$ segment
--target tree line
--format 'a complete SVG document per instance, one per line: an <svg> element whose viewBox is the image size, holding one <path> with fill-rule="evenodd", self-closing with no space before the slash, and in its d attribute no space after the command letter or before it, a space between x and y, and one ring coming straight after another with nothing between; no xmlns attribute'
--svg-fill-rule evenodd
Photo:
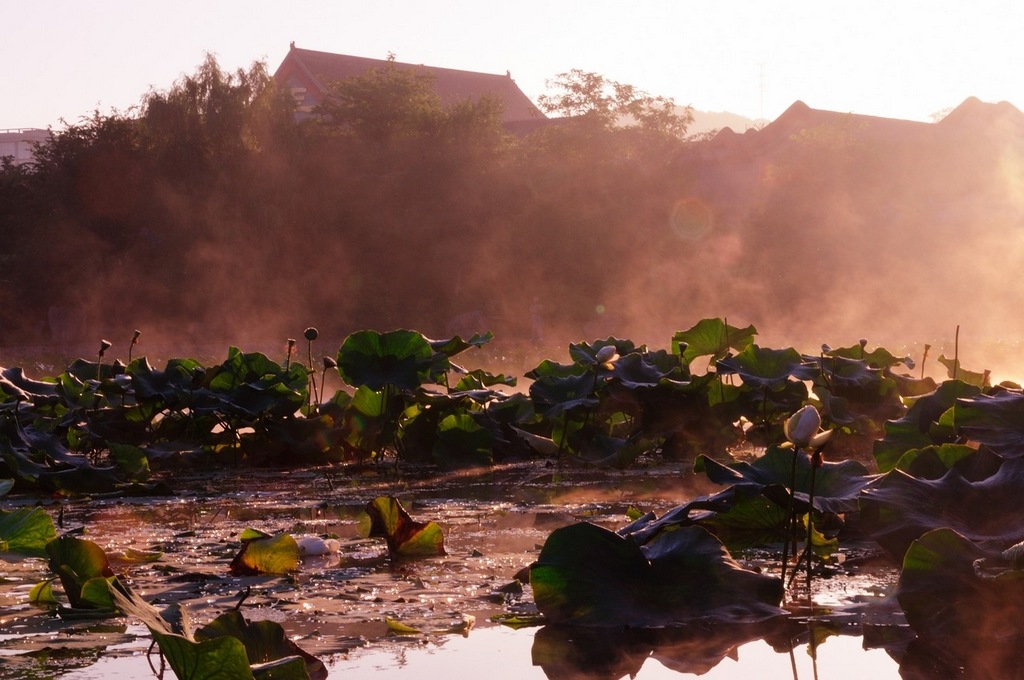
<svg viewBox="0 0 1024 680"><path fill-rule="evenodd" d="M621 272L630 235L670 211L670 186L660 171L681 149L690 114L670 101L581 70L558 75L538 104L561 119L520 136L502 125L500 103L488 97L441 105L429 72L398 69L392 61L335 85L312 118L298 122L291 94L276 83L263 62L228 73L210 55L197 69L164 91L151 91L129 112L95 113L57 131L36 149L36 163L18 166L4 158L0 175L0 346L77 342L146 326L182 340L239 342L250 333L272 337L312 324L342 334L361 328L415 327L440 335L459 320L488 324L513 335L536 336L538 316L584 324Z"/></svg>

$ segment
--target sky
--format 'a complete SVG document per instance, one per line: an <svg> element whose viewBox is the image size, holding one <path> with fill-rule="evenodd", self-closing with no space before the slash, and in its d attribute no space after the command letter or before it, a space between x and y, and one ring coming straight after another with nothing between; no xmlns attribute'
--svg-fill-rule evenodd
<svg viewBox="0 0 1024 680"><path fill-rule="evenodd" d="M1024 35L1024 4L996 0L867 0L840 2L821 0L528 0L500 3L472 0L362 0L178 0L173 3L138 0L2 0L0 10L0 128L63 127L93 113L127 112L150 90L165 91L182 75L193 73L209 51L224 69L244 68L263 59L273 73L294 40L298 47L382 59L391 53L401 62L502 74L507 71L534 101L556 75L577 67L705 111L724 111L771 121L798 99L814 108L925 121L973 96L988 102L1007 101L1024 110L1024 79L1019 72L1020 36Z"/></svg>

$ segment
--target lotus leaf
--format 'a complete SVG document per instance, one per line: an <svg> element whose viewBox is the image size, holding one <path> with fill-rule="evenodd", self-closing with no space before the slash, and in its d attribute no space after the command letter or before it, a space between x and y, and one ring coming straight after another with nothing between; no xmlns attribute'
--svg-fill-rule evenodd
<svg viewBox="0 0 1024 680"><path fill-rule="evenodd" d="M651 388L661 385L672 385L685 386L689 380L689 372L681 367L676 357L662 350L655 352L625 354L615 362L610 372L610 377L619 385L628 389Z"/></svg>
<svg viewBox="0 0 1024 680"><path fill-rule="evenodd" d="M818 368L813 364L806 362L794 348L778 349L764 348L752 344L735 355L727 356L715 362L718 374L735 374L740 376L744 384L753 387L761 387L771 391L781 391L791 379L800 380L810 380L817 374Z"/></svg>
<svg viewBox="0 0 1024 680"><path fill-rule="evenodd" d="M434 522L418 522L413 519L395 497L379 497L368 503L365 509L368 525L363 532L364 536L385 538L390 556L394 559L436 556L445 555L441 527Z"/></svg>
<svg viewBox="0 0 1024 680"><path fill-rule="evenodd" d="M234 575L277 574L285 574L297 569L300 559L298 544L290 534L282 533L273 536L251 529L241 535L242 547L232 560L229 571Z"/></svg>
<svg viewBox="0 0 1024 680"><path fill-rule="evenodd" d="M999 639L1012 640L1024 635L1024 571L1010 566L995 575L987 575L981 566L997 558L996 553L983 548L952 529L944 528L927 532L911 544L905 555L896 595L910 625L920 637L950 642L960 646L982 645L986 647Z"/></svg>
<svg viewBox="0 0 1024 680"><path fill-rule="evenodd" d="M793 487L794 496L805 503L810 499L812 463L806 452L772 446L752 463L742 462L734 463L727 466L703 456L697 460L696 470L703 470L711 481L720 484L748 483L760 486L762 489L788 487L790 483L793 461L796 455L796 480ZM842 513L856 510L859 494L876 478L858 461L847 460L839 462L825 461L814 475L814 508L820 512ZM785 501L776 494L768 495L785 506Z"/></svg>
<svg viewBox="0 0 1024 680"><path fill-rule="evenodd" d="M647 348L642 346L638 348L631 340L609 337L605 340L597 340L592 343L570 343L569 348L569 354L575 363L585 366L592 366L604 362L597 357L603 348L614 348L614 353L624 356L634 352L645 352ZM609 349L607 353L613 351Z"/></svg>
<svg viewBox="0 0 1024 680"><path fill-rule="evenodd" d="M731 557L718 539L701 527L687 526L660 533L648 543L641 545L634 540L590 523L579 523L558 529L550 534L537 560L531 567L531 582L537 607L550 623L603 627L662 627L703 620L720 624L766 620L784 613L777 607L782 595L782 584L778 579L743 569Z"/></svg>
<svg viewBox="0 0 1024 680"><path fill-rule="evenodd" d="M397 330L391 332L359 331L347 337L339 350L337 358L338 371L346 383L355 387L365 386L375 390L380 390L389 385L401 390L414 390L431 379L435 352L427 340L419 333L407 330Z"/></svg>
<svg viewBox="0 0 1024 680"><path fill-rule="evenodd" d="M254 666L270 663L284 663L298 658L304 666L303 675L286 677L307 677L313 680L326 678L328 674L325 665L316 658L305 652L289 639L281 625L275 622L266 620L253 622L246 620L238 610L232 610L222 614L205 626L196 631L195 638L199 643L224 637L239 639L244 645L248 662ZM279 677L276 672L273 677Z"/></svg>
<svg viewBox="0 0 1024 680"><path fill-rule="evenodd" d="M987 387L989 383L989 373L987 370L983 372L975 372L964 369L957 358L948 358L941 354L937 360L947 368L947 372L949 379L958 380L977 387L982 388Z"/></svg>
<svg viewBox="0 0 1024 680"><path fill-rule="evenodd" d="M672 354L681 355L684 362L688 365L699 356L709 356L712 361L716 361L726 356L732 348L741 353L752 345L757 331L753 325L743 328L728 325L723 319L707 318L700 321L688 330L676 332L672 339Z"/></svg>
<svg viewBox="0 0 1024 680"><path fill-rule="evenodd" d="M957 429L962 436L985 445L1001 456L1006 458L1024 456L1024 395L1019 391L1002 389L992 394L979 394L973 397L957 399L954 416Z"/></svg>
<svg viewBox="0 0 1024 680"><path fill-rule="evenodd" d="M43 508L19 508L9 511L0 511L0 551L42 557L47 556L46 545L56 537L56 532L52 519Z"/></svg>
<svg viewBox="0 0 1024 680"><path fill-rule="evenodd" d="M59 578L72 609L110 610L110 597L106 584L114 576L105 553L99 546L90 541L72 536L63 536L47 542L45 549L49 559L49 567ZM99 588L95 579L100 579L102 584Z"/></svg>
<svg viewBox="0 0 1024 680"><path fill-rule="evenodd" d="M478 424L470 413L451 414L442 419L438 426L432 452L434 460L443 468L452 469L463 467L486 466L492 464L494 439L492 432Z"/></svg>
<svg viewBox="0 0 1024 680"><path fill-rule="evenodd" d="M958 381L945 381L933 392L914 400L903 417L886 423L884 438L874 444L873 455L880 472L887 472L893 469L902 455L912 449L952 442L955 437L952 431L938 425L943 414L954 406L959 398L975 396L980 393L980 388Z"/></svg>
<svg viewBox="0 0 1024 680"><path fill-rule="evenodd" d="M962 461L939 479L924 479L911 476L899 470L893 470L871 484L860 497L862 524L885 550L896 559L901 559L912 542L932 530L947 527L984 547L1009 545L1024 539L1024 505L1019 501L1024 493L1024 459L998 460L996 470L982 479L973 480L964 475Z"/></svg>

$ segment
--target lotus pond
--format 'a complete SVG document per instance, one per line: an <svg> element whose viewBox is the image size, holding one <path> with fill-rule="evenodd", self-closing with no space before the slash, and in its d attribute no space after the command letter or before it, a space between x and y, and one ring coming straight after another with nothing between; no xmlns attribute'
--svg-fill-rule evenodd
<svg viewBox="0 0 1024 680"><path fill-rule="evenodd" d="M369 676L594 678L781 675L785 677L1014 677L1024 657L1024 391L939 355L949 379L936 380L914 370L914 360L858 344L811 354L756 346L756 331L709 318L673 336L671 350L652 350L618 338L569 345L570 363L545 360L528 372L529 389L515 391L516 377L462 368L451 359L488 343L490 336L430 340L413 331L355 333L318 367L312 359L316 329L307 329L305 363L291 340L283 362L232 348L221 365L174 358L161 370L129 351L127 364L104 357L112 343L103 340L95 361L77 360L56 377L37 379L18 368L0 370L0 672L13 677L329 678ZM345 385L327 395L329 370Z"/></svg>
<svg viewBox="0 0 1024 680"><path fill-rule="evenodd" d="M67 531L100 544L135 591L159 606L182 602L198 625L238 606L246 619L276 621L303 650L323 661L330 677L525 677L683 677L694 674L735 679L766 668L807 677L855 677L849 668L876 668L882 677L897 677L898 660L912 635L891 595L898 572L887 559L851 548L842 578L817 580L810 601L801 587L793 586L792 616L753 625L701 626L675 631L613 631L539 625L529 583L520 587L515 577L538 558L540 548L553 530L583 520L614 528L624 525L631 507L664 511L713 488L698 476L668 469L633 470L616 473L554 469L531 463L436 478L374 470L341 481L323 470L275 470L242 477L224 474L173 480L188 490L172 497L44 502L41 506ZM148 677L161 666L158 652L146 657L153 640L147 627L129 617L78 620L29 603L31 587L53 576L44 559L8 557L1 562L0 608L3 612L0 668L6 677L67 678ZM435 519L443 530L447 555L391 564L382 540L362 538L358 526L367 501L382 494L397 496L413 516ZM297 570L283 576L231 576L229 564L241 545L239 534L248 527L300 536L337 536L338 551L303 558ZM6 509L36 505L36 500L9 498ZM767 556L752 555L749 563L774 568Z"/></svg>

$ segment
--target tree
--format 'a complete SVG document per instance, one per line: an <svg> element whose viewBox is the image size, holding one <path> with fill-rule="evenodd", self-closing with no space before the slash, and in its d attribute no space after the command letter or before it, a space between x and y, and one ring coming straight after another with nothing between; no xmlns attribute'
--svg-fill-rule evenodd
<svg viewBox="0 0 1024 680"><path fill-rule="evenodd" d="M421 136L435 132L442 117L442 106L434 88L434 77L424 69L401 68L395 61L394 55L390 55L385 65L367 70L364 74L348 78L331 84L327 98L315 109L328 128L368 141L385 144L395 139Z"/></svg>
<svg viewBox="0 0 1024 680"><path fill-rule="evenodd" d="M680 139L685 136L686 130L693 120L692 108L686 106L680 114L673 99L659 96L653 96L633 86L608 79L601 75L579 69L575 69L558 75L545 83L555 93L541 95L538 99L539 107L547 113L554 113L605 130L624 127Z"/></svg>

